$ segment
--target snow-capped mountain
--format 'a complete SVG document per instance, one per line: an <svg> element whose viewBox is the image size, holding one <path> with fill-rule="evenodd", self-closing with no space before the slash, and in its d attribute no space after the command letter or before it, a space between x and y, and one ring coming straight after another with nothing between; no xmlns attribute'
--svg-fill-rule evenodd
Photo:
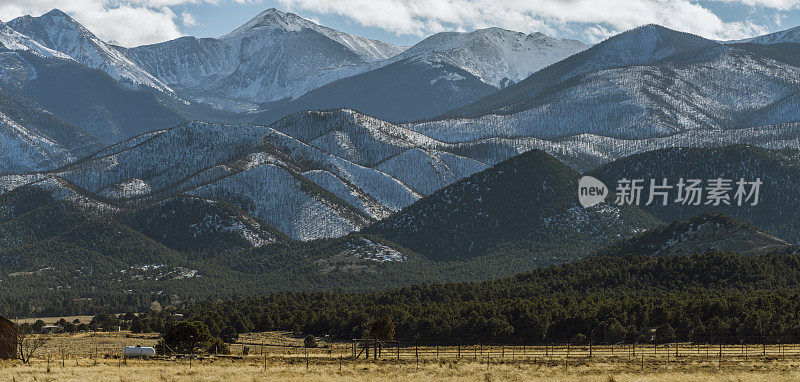
<svg viewBox="0 0 800 382"><path fill-rule="evenodd" d="M23 16L10 21L6 24L14 30L33 39L42 45L62 53L91 68L101 70L107 73L113 78L130 87L136 89L146 86L169 94L173 93L171 89L134 63L112 46L101 40L82 25L60 10L55 9L39 17Z"/></svg>
<svg viewBox="0 0 800 382"><path fill-rule="evenodd" d="M392 59L396 61L413 57L422 58L435 62L444 62L467 71L487 83L500 89L526 78L536 71L591 47L579 41L554 38L540 33L526 34L498 28L488 28L466 33L462 32L441 32L427 38Z"/></svg>
<svg viewBox="0 0 800 382"><path fill-rule="evenodd" d="M527 102L549 88L585 74L601 70L649 65L667 57L689 52L701 52L705 49L719 44L695 35L676 31L656 25L650 24L621 33L557 63L541 70L520 82L472 103L443 114L440 118L471 117L516 111L515 104Z"/></svg>
<svg viewBox="0 0 800 382"><path fill-rule="evenodd" d="M751 43L769 45L769 44L788 43L800 43L800 26L793 28L768 34L761 36L740 40L728 41L725 43Z"/></svg>
<svg viewBox="0 0 800 382"><path fill-rule="evenodd" d="M319 33L338 43L368 62L382 60L393 56L405 49L384 42L351 35L329 28L320 25L291 13L285 13L273 8L263 12L230 33L222 37L222 39L244 39L250 37L258 37L263 34L265 30L278 30L298 32L304 29L309 29Z"/></svg>
<svg viewBox="0 0 800 382"><path fill-rule="evenodd" d="M401 52L403 48L378 41L350 35L319 25L296 15L269 9L227 35L215 39L186 37L166 42L123 50L125 54L155 76L187 97L222 108L241 110L258 109L260 104L298 97L313 89L330 82L365 70L364 64L385 59Z"/></svg>
<svg viewBox="0 0 800 382"><path fill-rule="evenodd" d="M590 134L629 139L650 138L675 134L691 130L719 130L787 122L786 118L775 120L763 115L761 119L755 118L760 111L781 102L792 102L788 97L800 91L800 68L777 57L767 56L738 45L723 45L654 26L647 26L622 34L535 74L528 79L459 110L463 117L412 124L406 126L438 140L454 143L494 137L533 137L551 139L581 134ZM796 112L794 121L800 120Z"/></svg>
<svg viewBox="0 0 800 382"><path fill-rule="evenodd" d="M29 128L11 116L16 125L7 124L5 141L32 147L28 150L16 148L20 171L58 170L0 178L0 191L31 183L55 192L59 198L123 209L150 205L186 196L230 202L295 239L335 237L359 230L467 176L534 148L544 150L577 169L586 170L633 153L674 146L700 146L745 143L771 148L800 147L795 106L800 89L800 68L785 44L770 47L748 44L722 44L650 24L627 32L549 66L502 90L484 82L524 76L524 58L538 57L534 47L553 47L538 52L551 59L566 46L582 49L578 43L491 29L465 34L440 34L395 57L400 48L350 36L313 24L297 16L270 10L220 39L183 38L160 44L123 50L135 62L153 73L182 96L246 108L261 104L260 97L296 98L273 109L291 116L254 114L262 124L180 123L184 119L164 99L123 87L111 77L9 29L5 38L14 49L0 51L1 82L109 144L120 142L84 159L45 130ZM298 112L291 107L317 109L350 105L376 113L392 111L392 121L416 113L431 116L435 111L469 102L470 97L479 100L450 114L456 117L400 125L348 109ZM490 70L487 57L499 54L508 65ZM315 78L333 80L319 88ZM340 80L335 77L366 71ZM34 157L54 158L35 162Z"/></svg>
<svg viewBox="0 0 800 382"><path fill-rule="evenodd" d="M292 113L304 110L319 110L335 108L351 108L388 121L396 122L429 119L449 110L475 101L495 92L499 89L519 81L538 70L583 50L589 46L578 41L552 38L539 33L529 35L497 28L489 28L468 33L450 32L438 33L420 42L402 53L383 61L365 64L373 69L332 82L287 103L269 107L251 120L256 123L270 123Z"/></svg>
<svg viewBox="0 0 800 382"><path fill-rule="evenodd" d="M90 146L98 141L109 144L155 129L161 129L172 126L185 120L173 107L176 100L169 89L150 80L156 80L115 50L98 39L79 24L59 11L55 10L38 18L26 16L5 24L0 24L0 86L24 96L41 107L85 131L93 141L83 142ZM32 34L35 38L14 29L11 24ZM150 86L161 89L168 93L154 91Z"/></svg>

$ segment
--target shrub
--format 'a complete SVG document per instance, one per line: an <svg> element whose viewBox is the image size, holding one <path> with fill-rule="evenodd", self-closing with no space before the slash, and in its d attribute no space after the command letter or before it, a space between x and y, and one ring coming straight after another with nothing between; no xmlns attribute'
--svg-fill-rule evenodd
<svg viewBox="0 0 800 382"><path fill-rule="evenodd" d="M197 321L183 321L177 323L170 328L164 338L164 343L168 349L174 352L185 354L193 353L197 351L205 349L212 340L208 327L203 322Z"/></svg>
<svg viewBox="0 0 800 382"><path fill-rule="evenodd" d="M305 337L304 342L304 346L307 348L314 348L318 347L317 341L316 341L315 337L309 334Z"/></svg>

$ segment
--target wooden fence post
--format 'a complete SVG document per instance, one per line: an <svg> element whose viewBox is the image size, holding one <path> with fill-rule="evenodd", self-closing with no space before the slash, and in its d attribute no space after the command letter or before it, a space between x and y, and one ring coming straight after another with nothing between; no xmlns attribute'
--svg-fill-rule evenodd
<svg viewBox="0 0 800 382"><path fill-rule="evenodd" d="M418 341L415 341L415 349L416 365L417 371L419 368L419 356Z"/></svg>

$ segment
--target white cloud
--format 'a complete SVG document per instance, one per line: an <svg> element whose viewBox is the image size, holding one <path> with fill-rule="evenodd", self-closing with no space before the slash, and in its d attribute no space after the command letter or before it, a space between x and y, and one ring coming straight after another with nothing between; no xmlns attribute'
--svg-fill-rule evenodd
<svg viewBox="0 0 800 382"><path fill-rule="evenodd" d="M184 26L189 27L195 26L199 24L198 23L196 19L192 14L187 11L183 11L181 15L181 22Z"/></svg>
<svg viewBox="0 0 800 382"><path fill-rule="evenodd" d="M57 8L67 13L102 39L115 41L125 46L133 46L170 40L183 35L177 22L186 27L197 25L197 21L193 15L185 11L179 17L170 7L189 4L248 3L260 0L0 0L0 20L8 20L24 15L38 16L51 10Z"/></svg>
<svg viewBox="0 0 800 382"><path fill-rule="evenodd" d="M763 27L747 21L725 22L710 10L692 0L553 0L301 0L279 0L285 7L323 14L333 14L345 17L365 26L380 28L393 33L422 36L444 30L469 29L497 26L526 32L541 31L546 33L563 28L568 24L585 23L595 26L587 28L584 34L588 40L595 41L611 33L633 28L642 24L653 23L715 39L732 39L748 37L766 32ZM794 0L737 0L764 3L798 3Z"/></svg>
<svg viewBox="0 0 800 382"><path fill-rule="evenodd" d="M338 15L361 25L380 29L400 35L424 36L447 30L460 31L495 26L526 32L540 31L552 35L560 35L567 30L581 30L584 41L595 42L614 34L643 24L654 23L715 39L738 39L768 33L763 26L744 20L745 15L738 21L724 21L697 0L409 0L276 0L286 8L324 15ZM193 14L186 11L176 13L173 8L190 4L254 4L263 0L0 0L0 21L27 14L38 16L56 7L68 13L104 40L115 40L126 47L169 40L183 35L181 28L196 26L198 21ZM800 0L702 0L742 4L753 7L764 7L777 11L800 8Z"/></svg>
<svg viewBox="0 0 800 382"><path fill-rule="evenodd" d="M800 0L714 0L716 1L720 1L728 3L739 3L747 6L754 7L759 7L775 9L780 10L788 10L800 8Z"/></svg>
<svg viewBox="0 0 800 382"><path fill-rule="evenodd" d="M130 1L118 0L1 0L0 5L0 19L7 20L27 14L37 16L57 8L67 13L102 39L107 40L113 40L125 46L132 46L163 41L183 35L175 22L176 16L172 10L165 6L155 7L141 4L139 0Z"/></svg>

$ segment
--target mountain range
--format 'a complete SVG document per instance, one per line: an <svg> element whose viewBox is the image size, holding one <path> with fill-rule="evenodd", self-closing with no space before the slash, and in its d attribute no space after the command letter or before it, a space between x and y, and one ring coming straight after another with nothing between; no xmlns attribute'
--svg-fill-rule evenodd
<svg viewBox="0 0 800 382"><path fill-rule="evenodd" d="M85 296L114 279L126 291L176 290L184 296L200 296L199 288L215 288L233 281L254 291L287 288L382 288L418 282L490 279L598 253L618 255L633 253L660 256L716 250L755 254L791 251L800 240L797 191L800 141L800 50L795 29L741 41L716 41L654 25L641 26L594 44L495 28L435 34L407 48L340 32L271 8L220 38L184 37L156 44L128 48L105 42L64 12L54 10L39 17L25 16L0 24L0 151L0 277L21 290L36 284L37 277L48 275L46 286L69 285ZM618 206L611 203L618 179L761 179L761 202L756 206ZM612 188L606 203L583 209L577 198L577 185L583 173L599 179ZM81 274L97 275L84 284L69 281ZM48 268L77 258L61 272Z"/></svg>

